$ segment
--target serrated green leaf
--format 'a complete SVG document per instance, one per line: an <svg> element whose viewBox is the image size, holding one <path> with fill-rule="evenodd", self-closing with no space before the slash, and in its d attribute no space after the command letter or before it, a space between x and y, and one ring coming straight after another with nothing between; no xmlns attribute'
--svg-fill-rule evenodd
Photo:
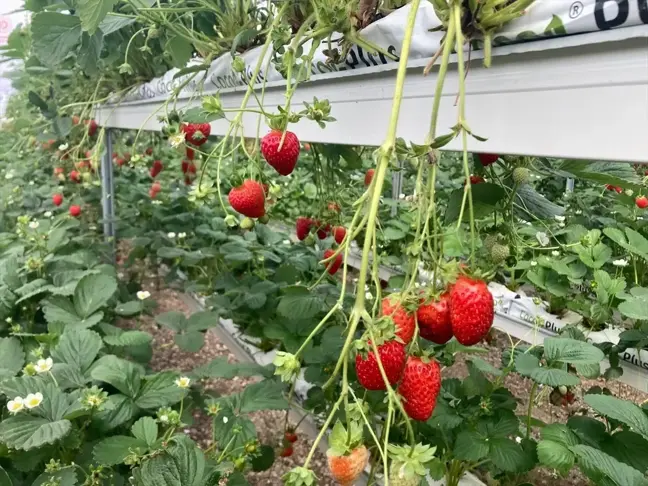
<svg viewBox="0 0 648 486"><path fill-rule="evenodd" d="M544 340L544 353L546 358L551 361L558 361L573 364L582 364L599 363L604 357L604 353L593 345L585 342L568 338L556 337L551 337Z"/></svg>
<svg viewBox="0 0 648 486"><path fill-rule="evenodd" d="M299 291L282 296L277 307L277 312L282 316L291 319L306 319L313 318L323 310L324 304L323 300L317 295L313 294L303 287Z"/></svg>
<svg viewBox="0 0 648 486"><path fill-rule="evenodd" d="M111 12L117 0L77 0L76 5L82 28L92 36L105 18L108 12Z"/></svg>
<svg viewBox="0 0 648 486"><path fill-rule="evenodd" d="M128 346L139 346L147 344L152 341L152 336L147 332L135 330L125 331L117 335L104 337L104 341L111 346L123 347Z"/></svg>
<svg viewBox="0 0 648 486"><path fill-rule="evenodd" d="M598 413L602 415L619 421L629 426L636 432L648 439L648 418L643 410L634 403L610 396L598 394L586 394L583 400Z"/></svg>
<svg viewBox="0 0 648 486"><path fill-rule="evenodd" d="M553 469L560 471L562 475L566 475L573 466L574 465L575 457L568 447L560 443L549 440L543 440L538 443L537 448L538 458L541 464Z"/></svg>
<svg viewBox="0 0 648 486"><path fill-rule="evenodd" d="M90 330L80 330L72 329L65 332L61 337L56 347L52 349L52 356L56 362L63 362L78 368L83 374L87 371L93 362L103 345L101 337L98 333Z"/></svg>
<svg viewBox="0 0 648 486"><path fill-rule="evenodd" d="M204 333L194 331L185 332L176 334L174 339L176 344L183 350L188 352L195 353L201 350L204 345L205 339Z"/></svg>
<svg viewBox="0 0 648 486"><path fill-rule="evenodd" d="M175 384L178 374L173 372L162 372L151 376L147 376L135 401L136 405L142 408L151 409L172 405L180 401L186 394L186 390L179 387Z"/></svg>
<svg viewBox="0 0 648 486"><path fill-rule="evenodd" d="M283 394L283 384L267 380L256 384L248 385L241 394L240 399L240 413L249 413L261 410L284 410L288 408L288 403Z"/></svg>
<svg viewBox="0 0 648 486"><path fill-rule="evenodd" d="M122 463L126 457L133 453L138 453L142 454L146 452L148 448L146 441L140 438L136 438L127 436L112 436L101 441L94 446L93 451L93 457L99 464L107 466L114 466Z"/></svg>
<svg viewBox="0 0 648 486"><path fill-rule="evenodd" d="M74 49L81 40L82 27L79 17L64 14L56 12L40 12L33 16L31 23L32 43L33 50L40 62L49 67L54 67L60 64Z"/></svg>
<svg viewBox="0 0 648 486"><path fill-rule="evenodd" d="M179 332L187 329L187 320L184 314L180 312L176 311L171 311L166 313L158 314L155 318L155 322L160 325L168 328L177 332Z"/></svg>
<svg viewBox="0 0 648 486"><path fill-rule="evenodd" d="M15 376L19 373L23 366L25 361L25 355L20 341L14 337L9 337L5 338L0 338L0 380Z"/></svg>
<svg viewBox="0 0 648 486"><path fill-rule="evenodd" d="M478 461L488 455L489 451L489 444L481 435L474 431L468 430L461 430L457 436L453 450L455 458L471 461Z"/></svg>
<svg viewBox="0 0 648 486"><path fill-rule="evenodd" d="M118 315L127 317L135 315L141 312L144 307L142 301L131 301L119 304L115 309L115 313Z"/></svg>
<svg viewBox="0 0 648 486"><path fill-rule="evenodd" d="M91 375L93 379L107 383L111 385L127 396L133 398L137 395L140 390L142 378L144 373L141 367L129 361L124 360L112 355L105 355L96 362L91 371Z"/></svg>
<svg viewBox="0 0 648 486"><path fill-rule="evenodd" d="M648 481L642 473L599 450L587 445L577 445L569 448L577 456L579 463L583 463L588 469L596 470L612 480L619 486L644 486L648 484Z"/></svg>
<svg viewBox="0 0 648 486"><path fill-rule="evenodd" d="M641 296L643 297L633 297L619 304L618 309L620 313L629 318L639 320L648 320L648 297Z"/></svg>
<svg viewBox="0 0 648 486"><path fill-rule="evenodd" d="M494 438L489 441L490 447L488 457L492 460L493 464L504 471L511 472L516 472L525 470L528 466L528 462L526 454L518 444L511 439L503 438Z"/></svg>
<svg viewBox="0 0 648 486"><path fill-rule="evenodd" d="M33 449L41 447L47 444L52 444L66 436L69 432L71 428L71 422L68 420L59 420L53 422L41 417L37 417L26 413L20 413L20 414L10 417L0 423L0 440L8 447L27 451Z"/></svg>
<svg viewBox="0 0 648 486"><path fill-rule="evenodd" d="M220 322L218 314L213 312L207 311L203 311L192 314L187 321L186 329L192 331L205 331L211 328L218 326Z"/></svg>
<svg viewBox="0 0 648 486"><path fill-rule="evenodd" d="M93 314L107 303L117 289L117 283L113 276L102 274L91 274L83 277L77 285L74 295L74 303L76 312L81 318L86 318Z"/></svg>
<svg viewBox="0 0 648 486"><path fill-rule="evenodd" d="M152 447L158 436L158 426L155 420L150 417L143 417L136 421L131 428L132 434L137 438L145 442L150 447Z"/></svg>

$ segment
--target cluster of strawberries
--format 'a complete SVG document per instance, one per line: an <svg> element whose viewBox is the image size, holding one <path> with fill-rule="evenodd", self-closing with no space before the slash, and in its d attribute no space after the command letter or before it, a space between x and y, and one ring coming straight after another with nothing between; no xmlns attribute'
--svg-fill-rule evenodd
<svg viewBox="0 0 648 486"><path fill-rule="evenodd" d="M296 165L300 152L300 143L296 135L289 131L272 130L262 138L260 147L262 156L280 175L286 176L292 173ZM267 186L252 179L245 179L241 184L231 189L228 195L229 203L235 211L249 218L262 218L266 212L265 204L267 195Z"/></svg>
<svg viewBox="0 0 648 486"><path fill-rule="evenodd" d="M69 212L70 216L75 217L79 217L81 214L81 207L78 205L70 205ZM63 203L64 197L61 193L55 193L52 197L52 201L55 206L59 207Z"/></svg>
<svg viewBox="0 0 648 486"><path fill-rule="evenodd" d="M382 317L394 323L396 333L388 332L378 337L375 347L390 385L395 385L404 400L403 406L409 417L415 420L426 421L432 414L441 385L440 368L436 361L425 356L407 355L407 345L412 341L418 324L419 336L438 344L445 344L454 336L460 343L467 346L476 344L488 334L494 320L494 300L484 281L465 276L459 276L454 284L440 296L427 299L423 298L416 302L406 302L397 293L382 300ZM360 384L368 390L386 390L386 385L371 341L365 338L356 357L356 371Z"/></svg>

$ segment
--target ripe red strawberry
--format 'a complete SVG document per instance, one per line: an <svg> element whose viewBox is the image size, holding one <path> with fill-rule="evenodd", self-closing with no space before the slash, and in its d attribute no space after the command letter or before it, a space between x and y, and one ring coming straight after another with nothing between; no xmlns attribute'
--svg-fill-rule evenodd
<svg viewBox="0 0 648 486"><path fill-rule="evenodd" d="M54 175L59 175L64 173L64 168L62 167L55 167L54 170Z"/></svg>
<svg viewBox="0 0 648 486"><path fill-rule="evenodd" d="M89 137L93 137L96 133L98 128L98 126L95 120L87 120L84 122L88 127L87 132Z"/></svg>
<svg viewBox="0 0 648 486"><path fill-rule="evenodd" d="M153 149L152 147L148 147L145 151L145 154L149 156L151 156L153 153Z"/></svg>
<svg viewBox="0 0 648 486"><path fill-rule="evenodd" d="M390 317L394 322L396 329L396 336L400 338L407 345L413 338L416 323L414 314L405 309L400 302L397 296L387 296L382 301L382 315Z"/></svg>
<svg viewBox="0 0 648 486"><path fill-rule="evenodd" d="M283 145L280 146L283 134L280 130L272 130L261 139L260 149L263 156L268 163L281 175L285 176L292 173L299 157L300 151L300 144L296 135L292 132L286 130Z"/></svg>
<svg viewBox="0 0 648 486"><path fill-rule="evenodd" d="M296 235L299 240L302 241L309 235L310 231L314 224L313 220L311 218L303 217L298 217L296 221Z"/></svg>
<svg viewBox="0 0 648 486"><path fill-rule="evenodd" d="M181 164L181 166L183 174L196 174L196 165L193 163L195 162L183 160Z"/></svg>
<svg viewBox="0 0 648 486"><path fill-rule="evenodd" d="M204 144L207 140L211 132L211 127L209 123L190 123L188 124L183 124L182 130L185 134L185 140L190 143L196 146L200 146Z"/></svg>
<svg viewBox="0 0 648 486"><path fill-rule="evenodd" d="M115 159L116 164L120 167L123 166L126 162L127 161L123 158L119 158L119 157Z"/></svg>
<svg viewBox="0 0 648 486"><path fill-rule="evenodd" d="M243 215L252 218L257 218L262 217L265 213L265 194L261 183L247 178L240 186L232 188L229 193L228 199L233 209Z"/></svg>
<svg viewBox="0 0 648 486"><path fill-rule="evenodd" d="M161 161L159 160L155 160L150 170L150 175L153 179L154 178L163 170L163 165Z"/></svg>
<svg viewBox="0 0 648 486"><path fill-rule="evenodd" d="M338 254L333 260L327 263L327 270L330 275L334 275L339 269L342 264L343 260L341 254ZM327 249L324 253L324 259L326 259L333 255L335 251L331 249Z"/></svg>
<svg viewBox="0 0 648 486"><path fill-rule="evenodd" d="M318 220L314 223L317 228L317 235L320 240L322 240L326 238L330 232L332 226L328 223L324 224L320 221Z"/></svg>
<svg viewBox="0 0 648 486"><path fill-rule="evenodd" d="M280 453L280 456L283 457L288 457L292 456L293 452L293 450L292 446L288 446L288 447L283 448Z"/></svg>
<svg viewBox="0 0 648 486"><path fill-rule="evenodd" d="M364 470L368 461L369 453L366 447L363 445L356 448L348 455L336 455L330 448L327 452L328 465L332 477L342 486L352 486Z"/></svg>
<svg viewBox="0 0 648 486"><path fill-rule="evenodd" d="M481 153L477 154L480 161L483 166L486 167L494 163L499 159L499 155L495 154L484 153Z"/></svg>
<svg viewBox="0 0 648 486"><path fill-rule="evenodd" d="M286 431L284 435L284 438L287 442L294 443L298 440L298 438L294 431Z"/></svg>
<svg viewBox="0 0 648 486"><path fill-rule="evenodd" d="M427 421L433 413L441 386L441 376L439 364L434 360L430 360L426 362L420 358L415 356L409 356L404 367L403 376L398 389L399 393L404 399L403 407L410 418L420 421Z"/></svg>
<svg viewBox="0 0 648 486"><path fill-rule="evenodd" d="M479 184L484 182L484 178L480 176L476 175L471 175L470 177L470 181L471 185L474 185Z"/></svg>
<svg viewBox="0 0 648 486"><path fill-rule="evenodd" d="M59 193L57 193L52 196L52 201L55 206L60 206L63 201L63 195Z"/></svg>
<svg viewBox="0 0 648 486"><path fill-rule="evenodd" d="M195 152L194 149L187 147L186 148L186 156L188 160L194 160L195 156Z"/></svg>
<svg viewBox="0 0 648 486"><path fill-rule="evenodd" d="M192 184L192 178L189 176L185 176L184 182L186 183L184 184L188 186Z"/></svg>
<svg viewBox="0 0 648 486"><path fill-rule="evenodd" d="M375 169L370 169L366 171L364 182L365 186L369 186L371 183L373 179L375 173Z"/></svg>
<svg viewBox="0 0 648 486"><path fill-rule="evenodd" d="M346 230L345 228L340 226L337 226L333 228L333 232L334 238L337 244L342 244L345 238L346 234Z"/></svg>
<svg viewBox="0 0 648 486"><path fill-rule="evenodd" d="M155 199L158 193L151 188L150 188L148 192L149 196L151 199Z"/></svg>
<svg viewBox="0 0 648 486"><path fill-rule="evenodd" d="M81 213L81 207L77 205L71 205L69 209L69 214L73 217L78 217Z"/></svg>
<svg viewBox="0 0 648 486"><path fill-rule="evenodd" d="M487 335L492 325L494 317L494 302L493 297L484 281L472 279L466 276L460 276L451 289L449 294L450 316L453 334L460 343L467 346L476 344Z"/></svg>
<svg viewBox="0 0 648 486"><path fill-rule="evenodd" d="M75 170L73 170L69 173L69 177L72 182L79 183L81 182L81 176L79 172Z"/></svg>
<svg viewBox="0 0 648 486"><path fill-rule="evenodd" d="M151 190L152 190L157 193L161 191L161 186L160 182L156 181L151 185Z"/></svg>
<svg viewBox="0 0 648 486"><path fill-rule="evenodd" d="M417 311L417 318L420 334L423 338L438 344L444 344L450 340L453 336L452 327L450 320L449 301L449 293L444 293L436 300L421 304Z"/></svg>
<svg viewBox="0 0 648 486"><path fill-rule="evenodd" d="M406 359L405 345L395 340L391 340L377 346L379 356L387 377L390 384L394 385L400 379ZM385 390L386 386L382 377L379 366L371 345L370 345L368 354L364 358L359 352L356 356L355 367L358 380L362 386L368 390Z"/></svg>
<svg viewBox="0 0 648 486"><path fill-rule="evenodd" d="M641 209L646 209L644 208L648 207L648 198L645 196L640 196L636 198L635 202L637 207Z"/></svg>

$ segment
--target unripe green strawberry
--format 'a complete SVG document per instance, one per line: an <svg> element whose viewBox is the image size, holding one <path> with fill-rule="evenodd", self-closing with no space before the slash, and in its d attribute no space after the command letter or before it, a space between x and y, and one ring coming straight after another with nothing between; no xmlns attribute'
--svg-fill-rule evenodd
<svg viewBox="0 0 648 486"><path fill-rule="evenodd" d="M249 230L253 229L255 224L254 220L248 217L246 217L241 221L240 226L241 228L245 230Z"/></svg>
<svg viewBox="0 0 648 486"><path fill-rule="evenodd" d="M510 255L510 250L508 246L500 244L501 243L497 243L492 246L490 254L492 260L496 263L500 263L507 259Z"/></svg>
<svg viewBox="0 0 648 486"><path fill-rule="evenodd" d="M513 180L516 184L521 185L527 184L530 180L530 172L528 168L522 167L518 167L513 170L512 177Z"/></svg>
<svg viewBox="0 0 648 486"><path fill-rule="evenodd" d="M485 249L490 253L493 247L497 242L498 244L499 235L493 234L488 234L484 239L484 240L483 244Z"/></svg>

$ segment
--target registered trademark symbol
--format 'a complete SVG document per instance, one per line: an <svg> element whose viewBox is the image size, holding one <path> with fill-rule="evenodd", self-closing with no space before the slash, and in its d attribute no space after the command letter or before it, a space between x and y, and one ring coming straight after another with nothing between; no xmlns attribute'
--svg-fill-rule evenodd
<svg viewBox="0 0 648 486"><path fill-rule="evenodd" d="M572 19L579 17L582 13L584 9L583 3L579 1L575 1L570 7L569 12L569 17Z"/></svg>

